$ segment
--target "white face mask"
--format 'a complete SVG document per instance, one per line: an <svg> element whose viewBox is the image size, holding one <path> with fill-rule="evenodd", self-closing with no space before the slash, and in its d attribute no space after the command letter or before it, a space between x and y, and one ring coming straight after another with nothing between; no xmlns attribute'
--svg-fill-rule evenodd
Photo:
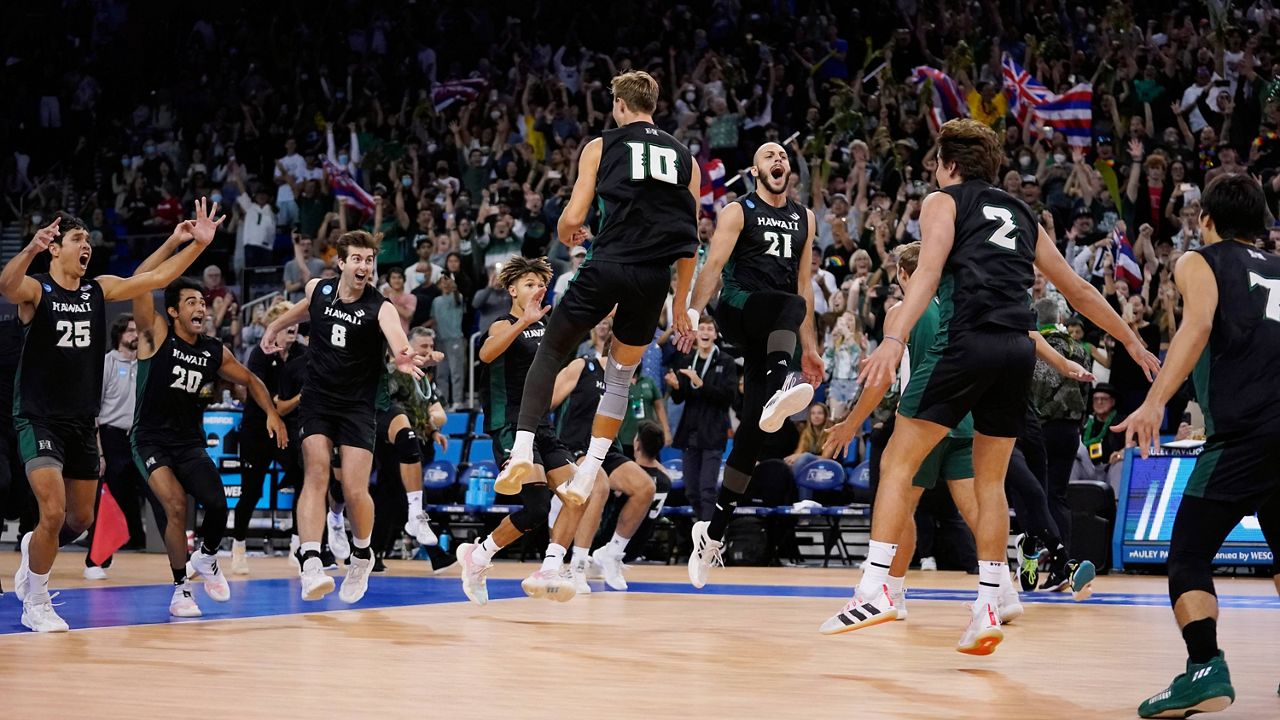
<svg viewBox="0 0 1280 720"><path fill-rule="evenodd" d="M1057 164L1061 164L1066 162L1067 158L1066 154L1060 153L1055 153L1053 156L1054 162Z"/></svg>
<svg viewBox="0 0 1280 720"><path fill-rule="evenodd" d="M694 143L689 145L690 152L694 155L698 155L701 149L701 145Z"/></svg>
<svg viewBox="0 0 1280 720"><path fill-rule="evenodd" d="M695 102L696 96L695 92L686 92L684 96L686 103L691 104Z"/></svg>

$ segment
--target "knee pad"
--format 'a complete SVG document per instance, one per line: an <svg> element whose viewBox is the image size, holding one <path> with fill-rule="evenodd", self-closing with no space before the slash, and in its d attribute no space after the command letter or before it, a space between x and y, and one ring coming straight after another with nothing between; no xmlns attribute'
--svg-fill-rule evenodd
<svg viewBox="0 0 1280 720"><path fill-rule="evenodd" d="M614 419L619 420L624 418L629 406L629 389L632 378L640 364L623 365L611 358L605 363L604 372L605 391L599 402L597 414Z"/></svg>
<svg viewBox="0 0 1280 720"><path fill-rule="evenodd" d="M801 296L788 294L785 299L779 313L779 329L798 330L805 318L806 310L805 300Z"/></svg>
<svg viewBox="0 0 1280 720"><path fill-rule="evenodd" d="M403 465L415 464L421 462L421 448L414 430L410 428L403 428L397 434L393 443L399 463Z"/></svg>
<svg viewBox="0 0 1280 720"><path fill-rule="evenodd" d="M1212 556L1201 558L1186 552L1170 553L1167 566L1171 604L1176 605L1178 598L1190 591L1201 591L1217 596L1212 581Z"/></svg>
<svg viewBox="0 0 1280 720"><path fill-rule="evenodd" d="M519 494L524 506L510 516L513 526L522 533L528 533L544 525L547 521L551 505L552 492L546 484L538 483L523 486Z"/></svg>

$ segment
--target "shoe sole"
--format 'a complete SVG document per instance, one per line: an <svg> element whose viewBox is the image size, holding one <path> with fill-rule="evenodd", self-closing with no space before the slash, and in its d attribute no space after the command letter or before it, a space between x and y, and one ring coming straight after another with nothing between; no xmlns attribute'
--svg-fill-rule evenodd
<svg viewBox="0 0 1280 720"><path fill-rule="evenodd" d="M61 627L45 630L36 629L28 619L25 613L21 616L21 624L34 632L41 633L61 633L68 632L69 628L67 627Z"/></svg>
<svg viewBox="0 0 1280 720"><path fill-rule="evenodd" d="M576 483L577 475L558 490L567 503L575 507L579 507L584 505L589 501L590 495L595 483L594 479L583 488Z"/></svg>
<svg viewBox="0 0 1280 720"><path fill-rule="evenodd" d="M526 585L527 580L522 582L521 586L526 595L532 598L539 599L543 598L563 603L571 600L578 594L572 585L544 586L546 585Z"/></svg>
<svg viewBox="0 0 1280 720"><path fill-rule="evenodd" d="M325 581L316 586L309 591L304 590L301 598L305 601L315 601L320 600L335 589L335 583L332 577L325 576Z"/></svg>
<svg viewBox="0 0 1280 720"><path fill-rule="evenodd" d="M1077 569L1072 578L1071 584L1073 595L1073 599L1078 602L1088 599L1092 594L1092 590L1091 586L1096 577L1096 570L1092 562L1088 561L1083 561Z"/></svg>
<svg viewBox="0 0 1280 720"><path fill-rule="evenodd" d="M842 625L839 627L828 630L820 629L821 634L830 636L849 633L882 624L893 622L897 620L897 608L891 608L874 617L862 622L851 625Z"/></svg>
<svg viewBox="0 0 1280 720"><path fill-rule="evenodd" d="M463 588L464 594L470 602L482 606L487 604L487 598L481 599L471 591L466 581L466 574L471 564L469 559L463 561L464 556L468 558L476 545L468 542L458 546L456 558L458 560L453 564L460 566L463 574Z"/></svg>
<svg viewBox="0 0 1280 720"><path fill-rule="evenodd" d="M495 493L506 495L518 495L522 486L524 478L533 471L534 466L532 462L512 460L495 481L494 487Z"/></svg>
<svg viewBox="0 0 1280 720"><path fill-rule="evenodd" d="M1185 718L1200 713L1219 712L1233 705L1233 698L1224 695L1207 699L1191 707L1171 709L1146 717L1157 718Z"/></svg>
<svg viewBox="0 0 1280 720"><path fill-rule="evenodd" d="M991 655L1004 638L1004 632L998 627L985 629L977 635L971 644L957 647L957 651L964 654L979 656Z"/></svg>
<svg viewBox="0 0 1280 720"><path fill-rule="evenodd" d="M760 417L759 428L766 433L773 433L781 428L786 419L808 407L814 395L814 388L806 383L792 388L784 393L769 415Z"/></svg>
<svg viewBox="0 0 1280 720"><path fill-rule="evenodd" d="M192 614L183 614L176 612L171 609L169 613L171 617L186 619L202 617L203 613L198 609Z"/></svg>

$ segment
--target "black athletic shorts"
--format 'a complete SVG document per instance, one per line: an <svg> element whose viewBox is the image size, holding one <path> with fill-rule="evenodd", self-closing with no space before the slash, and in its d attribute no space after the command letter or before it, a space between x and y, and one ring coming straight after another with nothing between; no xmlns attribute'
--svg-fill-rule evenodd
<svg viewBox="0 0 1280 720"><path fill-rule="evenodd" d="M344 446L360 448L372 452L375 445L377 423L373 406L339 409L334 409L311 407L304 400L297 412L300 414L300 435L303 440L312 435L323 435L331 440L335 448Z"/></svg>
<svg viewBox="0 0 1280 720"><path fill-rule="evenodd" d="M930 348L915 373L911 376L897 410L902 416L931 422L954 429L967 414L972 413L976 432L992 437L1015 438L1020 434L1024 424L1031 379L1035 364L1035 345L1026 332L1002 329L977 329L941 335Z"/></svg>
<svg viewBox="0 0 1280 720"><path fill-rule="evenodd" d="M606 476L610 476L619 468L627 463L632 462L631 459L615 448L611 448L607 453L602 463L602 468ZM586 455L585 451L573 452L575 462Z"/></svg>
<svg viewBox="0 0 1280 720"><path fill-rule="evenodd" d="M98 480L100 459L97 442L96 418L29 419L18 417L14 421L18 437L19 452L27 472L46 467L59 467L64 479Z"/></svg>
<svg viewBox="0 0 1280 720"><path fill-rule="evenodd" d="M533 461L547 472L574 464L574 455L559 438L550 424L545 422L536 429L533 447ZM517 428L516 424L507 424L492 433L495 459L503 466L510 458Z"/></svg>
<svg viewBox="0 0 1280 720"><path fill-rule="evenodd" d="M646 346L653 341L671 282L671 266L667 264L627 264L598 260L588 260L579 269L555 311L556 315L564 314L573 325L584 328L592 328L606 317L617 305L617 312L613 320L613 333L620 343L632 346Z"/></svg>
<svg viewBox="0 0 1280 720"><path fill-rule="evenodd" d="M203 497L214 494L201 491L222 485L221 475L203 444L166 445L150 443L135 439L132 443L135 463L144 478L149 479L152 472L159 468L166 467L170 469L180 484L189 495Z"/></svg>
<svg viewBox="0 0 1280 720"><path fill-rule="evenodd" d="M1272 495L1280 491L1280 475L1276 472L1280 464L1280 436L1275 423L1260 423L1258 428L1245 433L1217 434L1210 436L1197 459L1185 490L1184 495L1218 501L1243 503L1254 511Z"/></svg>

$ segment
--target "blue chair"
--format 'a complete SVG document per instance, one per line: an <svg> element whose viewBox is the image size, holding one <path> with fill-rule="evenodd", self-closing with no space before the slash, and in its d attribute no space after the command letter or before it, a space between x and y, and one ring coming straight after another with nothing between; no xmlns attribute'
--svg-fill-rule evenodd
<svg viewBox="0 0 1280 720"><path fill-rule="evenodd" d="M454 485L457 479L457 471L453 463L447 460L439 460L424 466L423 485L424 491L439 490L444 490Z"/></svg>
<svg viewBox="0 0 1280 720"><path fill-rule="evenodd" d="M797 486L813 491L839 491L846 483L845 468L831 459L817 459L794 469L794 473ZM848 564L849 556L840 528L840 516L841 508L813 508L809 513L826 518L826 526L823 533L824 541L824 567L829 566L833 548L838 552L843 563Z"/></svg>
<svg viewBox="0 0 1280 720"><path fill-rule="evenodd" d="M671 481L671 491L674 492L683 490L685 486L683 478L683 461L681 457L676 457L663 461L663 464Z"/></svg>
<svg viewBox="0 0 1280 720"><path fill-rule="evenodd" d="M854 502L862 502L869 503L875 498L870 483L870 466L869 461L865 461L855 467L847 468L846 480L847 485L854 495Z"/></svg>

